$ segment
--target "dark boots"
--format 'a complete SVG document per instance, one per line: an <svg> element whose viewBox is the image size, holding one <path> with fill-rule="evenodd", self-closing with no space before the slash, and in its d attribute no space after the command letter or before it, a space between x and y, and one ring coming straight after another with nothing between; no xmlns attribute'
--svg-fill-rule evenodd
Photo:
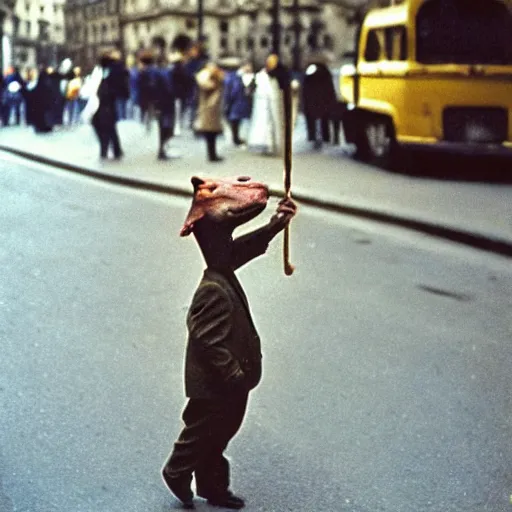
<svg viewBox="0 0 512 512"><path fill-rule="evenodd" d="M219 162L224 160L223 158L217 155L216 146L216 141L217 133L212 133L206 132L205 136L207 144L207 148L208 160L211 162Z"/></svg>

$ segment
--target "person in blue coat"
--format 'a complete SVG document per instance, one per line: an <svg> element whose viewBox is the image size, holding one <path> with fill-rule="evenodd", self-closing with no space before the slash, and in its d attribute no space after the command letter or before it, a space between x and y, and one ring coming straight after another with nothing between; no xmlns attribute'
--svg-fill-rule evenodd
<svg viewBox="0 0 512 512"><path fill-rule="evenodd" d="M157 112L159 132L159 144L157 158L159 160L168 160L169 158L166 152L166 146L170 139L174 136L175 120L175 104L176 100L175 85L175 69L174 64L168 66L163 63L157 68L157 75L154 100Z"/></svg>
<svg viewBox="0 0 512 512"><path fill-rule="evenodd" d="M226 76L224 90L224 114L230 125L233 143L238 146L246 143L240 137L240 128L241 122L245 119L249 119L251 115L251 100L249 83L246 83L248 77L250 82L250 65L244 65L237 70L229 71Z"/></svg>
<svg viewBox="0 0 512 512"><path fill-rule="evenodd" d="M21 124L21 118L22 106L24 99L25 82L21 76L18 68L10 67L4 80L3 88L0 92L2 105L2 119L4 126L9 126L11 115L14 111L15 122L16 126Z"/></svg>

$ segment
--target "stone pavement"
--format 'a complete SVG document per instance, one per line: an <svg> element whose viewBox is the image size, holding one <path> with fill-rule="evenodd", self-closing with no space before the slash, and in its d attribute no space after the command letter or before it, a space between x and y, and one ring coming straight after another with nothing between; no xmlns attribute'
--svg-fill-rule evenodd
<svg viewBox="0 0 512 512"><path fill-rule="evenodd" d="M512 166L505 165L503 172L510 174L507 180L486 182L463 179L447 179L388 172L356 162L348 156L348 147L325 147L319 151L314 151L305 140L303 119L300 119L294 134L294 151L292 181L292 195L298 202L349 214L403 226L512 257ZM157 128L155 124L149 133L139 123L132 121L121 121L118 126L125 156L122 161L99 161L99 147L91 127L87 125L65 127L48 134L37 134L29 127L0 128L0 149L87 175L139 188L189 196L191 192L190 177L194 175L205 176L224 176L245 174L269 184L272 195L283 195L283 160L233 146L226 130L226 136L219 139L219 153L227 158L224 162L212 164L206 161L206 150L204 140L195 137L189 129L172 139L170 145L171 161L161 162L156 160Z"/></svg>

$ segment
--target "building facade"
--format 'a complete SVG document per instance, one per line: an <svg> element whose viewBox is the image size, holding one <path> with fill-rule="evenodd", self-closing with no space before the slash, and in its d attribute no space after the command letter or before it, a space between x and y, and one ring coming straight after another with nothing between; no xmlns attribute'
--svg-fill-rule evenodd
<svg viewBox="0 0 512 512"><path fill-rule="evenodd" d="M0 68L4 73L9 66L16 66L23 70L35 67L41 63L56 66L62 57L62 51L65 39L64 22L64 11L63 7L65 0L0 0Z"/></svg>
<svg viewBox="0 0 512 512"><path fill-rule="evenodd" d="M260 67L273 48L274 30L273 0L249 0L236 2L232 0L203 0L202 32L210 55L214 59L229 55L235 55L251 61L256 66ZM302 67L308 55L313 52L326 51L335 58L345 50L346 40L353 37L354 27L349 22L350 10L333 2L314 0L281 0L279 14L280 53L284 62L294 67ZM199 35L199 21L197 0L121 0L120 21L124 51L131 53L150 45L153 38L161 38L169 45L178 34L184 34L195 40Z"/></svg>
<svg viewBox="0 0 512 512"><path fill-rule="evenodd" d="M13 64L21 68L32 68L42 64L57 66L62 56L62 50L65 36L64 27L64 14L63 5L65 0L16 0L14 12L17 25L13 41L13 47L12 56Z"/></svg>
<svg viewBox="0 0 512 512"><path fill-rule="evenodd" d="M120 13L120 0L68 0L65 7L66 49L69 57L86 72L94 67L98 56L103 50L114 48L123 49L119 27Z"/></svg>
<svg viewBox="0 0 512 512"><path fill-rule="evenodd" d="M200 3L196 0L68 0L65 7L66 45L70 58L87 69L93 66L100 51L105 48L117 47L126 56L151 46L155 40L160 41L168 52L175 36L185 35L196 41L202 35L212 59L235 55L251 61L257 67L262 65L267 55L272 51L275 32L273 0L204 0ZM279 19L280 51L283 61L296 68L301 68L311 53L328 52L336 61L352 44L356 23L350 22L356 9L350 1L344 6L335 1L319 0L280 0Z"/></svg>

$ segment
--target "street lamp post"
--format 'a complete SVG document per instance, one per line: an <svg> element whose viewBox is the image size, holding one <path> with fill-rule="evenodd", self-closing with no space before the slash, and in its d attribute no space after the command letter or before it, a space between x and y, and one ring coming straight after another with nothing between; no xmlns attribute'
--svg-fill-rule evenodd
<svg viewBox="0 0 512 512"><path fill-rule="evenodd" d="M272 9L272 52L280 57L281 37L280 12L280 0L273 0Z"/></svg>
<svg viewBox="0 0 512 512"><path fill-rule="evenodd" d="M204 8L203 0L198 0L198 9L197 13L198 27L198 41L202 41L204 38L203 30Z"/></svg>
<svg viewBox="0 0 512 512"><path fill-rule="evenodd" d="M0 73L3 73L4 65L4 22L6 17L6 13L2 10L0 10Z"/></svg>
<svg viewBox="0 0 512 512"><path fill-rule="evenodd" d="M294 71L299 71L301 66L301 52L300 41L302 29L299 13L299 0L294 0L292 10L293 8L293 25L292 25L294 36L293 59L293 67Z"/></svg>

